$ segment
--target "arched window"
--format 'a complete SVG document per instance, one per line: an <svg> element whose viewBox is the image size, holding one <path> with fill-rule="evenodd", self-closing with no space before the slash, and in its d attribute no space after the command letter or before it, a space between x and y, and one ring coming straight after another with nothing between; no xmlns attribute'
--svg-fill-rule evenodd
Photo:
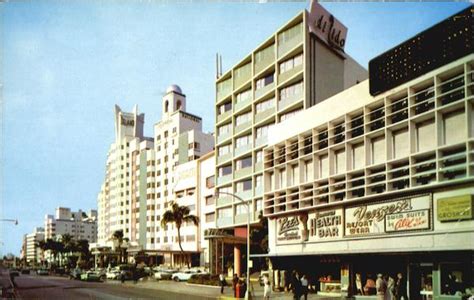
<svg viewBox="0 0 474 300"><path fill-rule="evenodd" d="M182 105L182 104L180 100L177 100L176 105L176 110L180 110Z"/></svg>
<svg viewBox="0 0 474 300"><path fill-rule="evenodd" d="M168 101L165 101L165 108L164 106L165 113L168 113L168 109L169 105Z"/></svg>

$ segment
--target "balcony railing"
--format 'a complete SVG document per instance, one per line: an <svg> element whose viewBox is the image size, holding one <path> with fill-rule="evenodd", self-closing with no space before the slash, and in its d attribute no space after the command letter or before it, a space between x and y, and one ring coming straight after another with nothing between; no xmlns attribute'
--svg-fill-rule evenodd
<svg viewBox="0 0 474 300"><path fill-rule="evenodd" d="M275 84L273 83L271 83L255 91L255 99L257 99L271 91L274 88Z"/></svg>
<svg viewBox="0 0 474 300"><path fill-rule="evenodd" d="M303 71L303 65L299 65L285 72L279 74L278 77L278 84L280 84L284 82L295 75Z"/></svg>
<svg viewBox="0 0 474 300"><path fill-rule="evenodd" d="M248 144L237 148L236 147L234 151L235 155L236 156L246 152L252 149L252 144L250 143Z"/></svg>
<svg viewBox="0 0 474 300"><path fill-rule="evenodd" d="M217 177L217 185L221 185L231 182L233 177L233 174L232 173L227 175Z"/></svg>
<svg viewBox="0 0 474 300"><path fill-rule="evenodd" d="M296 94L279 101L278 104L278 109L279 111L282 110L291 105L302 100L303 96L303 92Z"/></svg>
<svg viewBox="0 0 474 300"><path fill-rule="evenodd" d="M232 110L228 110L230 111L227 111L217 116L217 121L218 123L224 120L229 117L232 113Z"/></svg>

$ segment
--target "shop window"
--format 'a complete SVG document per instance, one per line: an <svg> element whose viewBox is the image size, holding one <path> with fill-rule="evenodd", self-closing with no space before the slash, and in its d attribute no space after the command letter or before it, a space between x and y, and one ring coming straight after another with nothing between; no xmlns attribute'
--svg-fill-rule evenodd
<svg viewBox="0 0 474 300"><path fill-rule="evenodd" d="M472 270L469 270L470 264L453 263L445 264L440 264L441 280L441 295L451 295L462 296L466 295L466 289L471 288L473 283L472 274Z"/></svg>

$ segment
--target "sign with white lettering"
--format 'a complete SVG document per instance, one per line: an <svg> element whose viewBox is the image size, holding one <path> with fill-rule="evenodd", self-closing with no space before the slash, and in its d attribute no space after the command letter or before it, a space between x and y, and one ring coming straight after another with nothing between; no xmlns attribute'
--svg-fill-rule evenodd
<svg viewBox="0 0 474 300"><path fill-rule="evenodd" d="M343 234L343 209L333 209L335 210L323 211L308 214L309 226L309 241L312 242L340 239Z"/></svg>
<svg viewBox="0 0 474 300"><path fill-rule="evenodd" d="M296 215L298 216L294 216L284 217L277 219L276 226L277 239L277 244L300 243L307 239L307 215L303 216Z"/></svg>
<svg viewBox="0 0 474 300"><path fill-rule="evenodd" d="M431 211L431 197L428 195L408 199L404 199L374 204L362 205L345 209L345 237L372 235L383 234L387 232L391 232L407 230L423 230L431 228L430 217ZM426 217L418 215L414 212L424 211L421 215L426 214ZM414 228L408 229L409 225ZM401 221L396 226L397 221ZM398 226L399 230L394 229ZM390 221L386 222L387 218Z"/></svg>
<svg viewBox="0 0 474 300"><path fill-rule="evenodd" d="M310 32L316 35L316 36L341 55L344 56L344 48L346 40L347 32L347 27L345 26L331 14L325 9L315 0L312 0L309 15L309 28Z"/></svg>
<svg viewBox="0 0 474 300"><path fill-rule="evenodd" d="M392 232L409 231L430 229L430 214L428 209L424 209L420 210L413 211L394 214L390 214L386 216L385 223L386 232Z"/></svg>

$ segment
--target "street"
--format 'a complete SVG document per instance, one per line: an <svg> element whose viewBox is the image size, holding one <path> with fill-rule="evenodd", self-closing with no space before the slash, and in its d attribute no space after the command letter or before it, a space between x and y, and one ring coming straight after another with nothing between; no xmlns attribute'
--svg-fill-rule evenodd
<svg viewBox="0 0 474 300"><path fill-rule="evenodd" d="M200 290L195 287L190 288L183 283L153 281L148 283L133 284L132 282L121 283L116 281L106 282L85 282L74 280L70 280L65 277L29 275L22 274L22 276L16 277L15 282L17 286L16 290L19 298L24 299L108 299L112 300L129 299L194 299L198 300L211 299L215 299L218 295L218 290L206 288ZM8 283L8 272L2 271L2 284ZM159 285L164 285L161 289L155 287Z"/></svg>

